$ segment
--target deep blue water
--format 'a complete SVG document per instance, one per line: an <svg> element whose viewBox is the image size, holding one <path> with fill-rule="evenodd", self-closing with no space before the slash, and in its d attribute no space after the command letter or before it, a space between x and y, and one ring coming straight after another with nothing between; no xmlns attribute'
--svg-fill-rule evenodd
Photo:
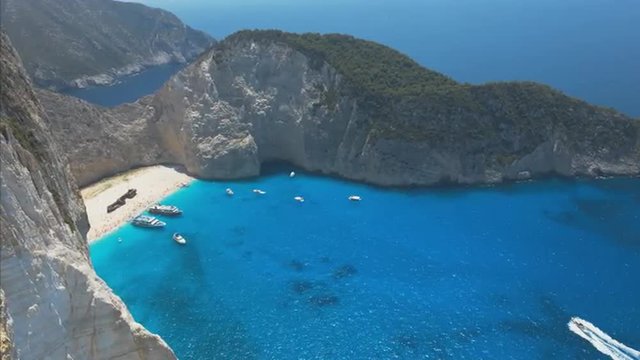
<svg viewBox="0 0 640 360"><path fill-rule="evenodd" d="M179 71L185 65L181 64L167 64L153 67L135 75L122 78L115 84L111 86L95 86L82 89L68 89L62 93L80 98L86 101L108 107L112 107L126 103L133 102L144 96L151 94L158 90L171 76Z"/></svg>
<svg viewBox="0 0 640 360"><path fill-rule="evenodd" d="M220 38L241 29L252 28L274 28L297 32L346 33L383 43L406 53L422 64L464 82L477 83L500 80L531 80L546 83L593 103L614 107L633 116L640 115L640 0L399 0L394 1L376 0L238 0L234 1L220 0L139 0L144 3L165 8L175 13L189 24Z"/></svg>
<svg viewBox="0 0 640 360"><path fill-rule="evenodd" d="M384 1L380 0L329 0L323 1L263 0L194 0L186 1L164 0L140 0L146 4L167 9L175 13L191 26L205 31L219 39L236 31L249 28L274 28L297 32L346 33L383 43L404 52L425 66L449 75L459 81L473 83L504 80L533 80L551 85L569 94L596 104L613 107L633 116L640 116L640 20L640 1L634 0L419 0ZM160 71L124 80L122 85L110 90L92 89L73 91L74 95L99 104L110 106L133 100L153 92L178 69L174 68L171 72Z"/></svg>
<svg viewBox="0 0 640 360"><path fill-rule="evenodd" d="M388 190L307 174L290 179L284 171L248 181L226 183L198 181L163 200L185 209L181 218L169 218L166 230L138 229L128 225L91 246L91 256L98 274L121 296L139 322L162 336L182 359L605 359L586 342L569 332L566 325L571 316L582 316L630 347L640 347L640 178L589 181L549 180L492 187L412 190ZM184 233L189 243L181 247L170 239L174 230ZM346 197L352 193L364 197L361 203L348 202ZM227 198L223 189L231 186L237 195ZM268 191L263 197L250 192L254 187ZM305 196L304 204L293 201L295 195Z"/></svg>

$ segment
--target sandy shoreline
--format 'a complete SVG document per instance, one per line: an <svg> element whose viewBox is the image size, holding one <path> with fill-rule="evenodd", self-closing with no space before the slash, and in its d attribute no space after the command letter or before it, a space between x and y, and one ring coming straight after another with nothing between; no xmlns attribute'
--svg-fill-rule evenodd
<svg viewBox="0 0 640 360"><path fill-rule="evenodd" d="M162 166L153 166L132 170L100 181L81 190L81 194L85 204L89 221L91 227L87 235L87 240L91 242L116 229L133 217L141 213L148 207L180 188L180 184L192 182L193 178L170 167ZM107 213L106 208L131 188L137 189L137 196L127 200L125 205L111 213Z"/></svg>

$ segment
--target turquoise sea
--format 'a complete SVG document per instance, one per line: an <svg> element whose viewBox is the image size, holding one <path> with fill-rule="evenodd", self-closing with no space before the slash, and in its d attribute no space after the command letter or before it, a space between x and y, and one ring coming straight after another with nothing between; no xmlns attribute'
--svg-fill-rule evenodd
<svg viewBox="0 0 640 360"><path fill-rule="evenodd" d="M197 181L162 201L184 209L183 217L166 219L168 226L161 230L140 229L127 225L90 246L91 259L99 275L121 296L138 322L162 336L182 359L606 359L589 344L567 330L567 323L571 316L582 316L628 346L640 347L640 179L578 180L554 179L489 187L414 189L384 189L301 172L294 178L288 178L289 169L279 167L253 180L230 182ZM189 240L184 247L173 242L170 235L178 230ZM362 202L347 201L350 194L361 195ZM232 187L236 195L228 198L223 189ZM292 200L297 194L306 198L304 204ZM251 191L257 188L268 192L261 196Z"/></svg>

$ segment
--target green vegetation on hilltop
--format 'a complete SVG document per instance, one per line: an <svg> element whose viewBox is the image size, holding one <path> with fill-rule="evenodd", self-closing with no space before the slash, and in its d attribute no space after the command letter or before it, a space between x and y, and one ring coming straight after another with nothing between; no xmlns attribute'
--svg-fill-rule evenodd
<svg viewBox="0 0 640 360"><path fill-rule="evenodd" d="M531 82L505 82L480 85L461 84L435 71L427 69L401 53L383 45L345 35L296 34L273 30L248 30L232 34L221 44L224 48L245 41L282 43L308 56L312 68L319 69L325 62L337 70L345 80L340 89L325 89L318 106L325 105L332 110L343 95L358 99L361 110L366 112L370 133L373 137L428 143L433 147L466 148L471 152L494 156L495 160L505 166L517 156L529 153L559 132L568 135L567 143L571 146L581 146L591 148L603 148L613 144L630 147L638 136L640 124L613 110L590 105L583 101L567 96L548 86Z"/></svg>
<svg viewBox="0 0 640 360"><path fill-rule="evenodd" d="M346 35L336 34L322 35L313 33L301 34L296 34L273 30L261 31L253 30L244 30L236 33L227 38L226 42L232 42L245 40L268 41L280 42L288 45L304 54L311 59L311 65L318 69L324 62L328 63L349 80L351 84L361 91L365 91L370 95L397 96L419 96L428 92L450 90L459 86L455 81L439 73L426 69L407 56L395 50L380 44Z"/></svg>

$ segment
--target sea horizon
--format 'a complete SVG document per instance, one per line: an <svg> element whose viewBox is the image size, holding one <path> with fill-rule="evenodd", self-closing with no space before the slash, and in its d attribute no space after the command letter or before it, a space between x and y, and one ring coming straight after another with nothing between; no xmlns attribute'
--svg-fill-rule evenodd
<svg viewBox="0 0 640 360"><path fill-rule="evenodd" d="M613 3L602 0L537 1L527 0L516 2L497 0L450 2L431 0L419 3L404 0L391 4L380 1L349 0L345 2L303 3L286 0L264 1L246 0L235 3L194 1L188 3L169 0L145 0L139 2L172 11L187 24L220 40L234 32L245 29L276 29L295 32L344 33L383 44L404 53L422 65L461 82L476 84L499 81L534 81L549 85L569 95L600 106L611 107L632 117L640 117L640 74L635 59L640 58L640 27L635 19L640 17L640 1L624 0ZM92 88L71 91L72 95L107 106L133 101L152 92L161 86L139 87L135 77L128 77L114 87L115 101L103 92L98 98ZM151 69L145 80L160 85L173 74ZM127 86L128 81L133 82L133 89Z"/></svg>

